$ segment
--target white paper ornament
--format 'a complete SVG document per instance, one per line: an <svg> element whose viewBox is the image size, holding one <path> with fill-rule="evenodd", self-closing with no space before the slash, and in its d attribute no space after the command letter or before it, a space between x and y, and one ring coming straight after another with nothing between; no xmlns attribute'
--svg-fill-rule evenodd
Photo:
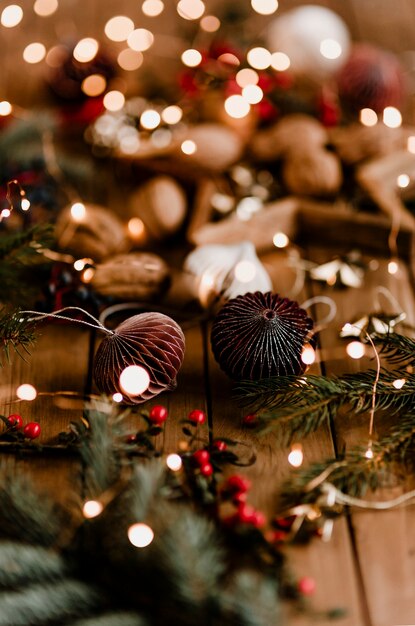
<svg viewBox="0 0 415 626"><path fill-rule="evenodd" d="M350 45L350 37L348 29L343 20L334 12L324 7L313 5L305 5L289 11L272 21L268 30L267 37L268 48L272 52L283 52L290 58L290 70L297 75L306 75L310 78L317 80L322 80L337 71L347 58Z"/></svg>
<svg viewBox="0 0 415 626"><path fill-rule="evenodd" d="M246 293L256 291L266 292L272 289L271 279L256 254L254 245L247 241L239 244L231 245L208 244L197 248L189 254L185 261L184 268L199 278L199 298L202 305L207 306L217 297L221 295L227 300Z"/></svg>

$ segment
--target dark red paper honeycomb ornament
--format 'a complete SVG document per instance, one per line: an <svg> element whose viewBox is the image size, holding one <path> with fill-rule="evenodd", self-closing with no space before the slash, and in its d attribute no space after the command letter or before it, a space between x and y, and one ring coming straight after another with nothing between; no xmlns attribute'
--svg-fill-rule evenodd
<svg viewBox="0 0 415 626"><path fill-rule="evenodd" d="M303 346L309 340L314 322L296 302L272 293L255 292L239 296L227 302L219 312L213 323L211 335L211 342L214 355L220 366L234 380L248 379L255 380L281 375L298 375L306 369L301 359Z"/></svg>
<svg viewBox="0 0 415 626"><path fill-rule="evenodd" d="M94 366L94 376L97 387L102 392L109 395L121 393L125 401L134 404L138 404L153 398L163 391L176 388L176 376L183 362L185 347L185 340L183 332L179 325L172 319L164 314L153 312L149 312L136 315L124 321L115 329L114 333L105 337L97 350ZM146 391L138 396L129 396L120 386L120 375L125 368L132 365L142 366L150 376L150 383Z"/></svg>

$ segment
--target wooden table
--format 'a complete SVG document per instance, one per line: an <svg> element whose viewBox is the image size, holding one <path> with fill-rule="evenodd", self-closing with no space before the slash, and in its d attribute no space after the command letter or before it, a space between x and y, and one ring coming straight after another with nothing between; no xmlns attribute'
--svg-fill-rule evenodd
<svg viewBox="0 0 415 626"><path fill-rule="evenodd" d="M313 601L317 609L345 607L347 615L335 622L340 626L386 626L415 624L415 592L413 582L415 571L415 511L409 507L385 513L356 513L336 521L331 542L325 543L316 538L309 546L287 549L288 558L297 576L313 576L318 586ZM185 329L187 350L176 391L164 394L148 404L164 403L170 413L163 441L165 451L175 451L181 436L179 421L195 408L206 410L209 417L209 431L205 428L205 437L231 437L253 445L257 454L257 463L242 471L253 481L251 503L269 514L275 513L275 504L279 486L290 471L286 451L278 449L272 436L262 438L241 427L242 410L231 400L231 384L212 358L207 326L196 322ZM40 395L34 402L13 403L17 384L30 381L40 392L67 390L82 392L90 389L92 360L97 340L94 332L86 328L51 322L42 325L40 338L27 364L17 358L1 371L2 413L21 412L25 421L38 420L42 427L42 443L68 427L69 420L80 415L80 409L64 407L60 398ZM379 269L367 272L363 288L338 291L312 283L306 285L296 299L301 303L311 296L322 293L334 299L338 308L336 318L321 335L320 363L314 368L330 375L374 366L369 360L355 361L345 357L345 344L338 339L338 329L359 314L372 311L376 285L382 285L388 288L406 312L411 323L415 322L415 310L410 271L403 265L397 277L387 274L387 259L378 258ZM12 466L14 472L30 472L40 490L48 491L60 502L68 501L73 491L81 489L78 479L79 463L75 458L57 454L34 454L20 456L4 453L0 457L1 469ZM305 464L327 457L347 446L367 441L368 417L348 415L323 428L304 441ZM273 252L262 258L272 276L275 291L287 296L294 280L293 270L288 267L286 252ZM335 251L310 246L304 253L307 259L328 260ZM293 626L301 626L311 622L304 618L292 617L287 622ZM311 313L317 321L327 314L320 304ZM400 485L392 493L400 492L409 486ZM377 420L376 430L382 432L382 424ZM390 497L390 490L376 497Z"/></svg>

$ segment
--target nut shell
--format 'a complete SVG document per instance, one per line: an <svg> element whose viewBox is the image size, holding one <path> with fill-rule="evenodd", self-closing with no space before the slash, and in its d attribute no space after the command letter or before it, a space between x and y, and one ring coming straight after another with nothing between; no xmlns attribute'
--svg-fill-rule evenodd
<svg viewBox="0 0 415 626"><path fill-rule="evenodd" d="M211 335L211 341L213 353L221 368L232 378L237 380L246 379L256 380L281 375L296 375L304 372L305 366L301 360L302 349L313 326L313 322L305 310L300 308L297 302L281 297L277 294L256 292L239 296L231 300L220 310L213 323Z"/></svg>
<svg viewBox="0 0 415 626"><path fill-rule="evenodd" d="M145 252L136 252L127 254L117 255L96 266L96 270L90 283L95 291L103 295L122 299L147 300L155 297L161 293L168 283L170 274L168 266L161 258L154 254Z"/></svg>
<svg viewBox="0 0 415 626"><path fill-rule="evenodd" d="M185 155L180 149L176 155L182 161L210 171L223 171L238 160L242 155L244 144L237 132L222 124L208 123L204 123L189 129L184 139L193 141L196 145L196 151L190 155Z"/></svg>
<svg viewBox="0 0 415 626"><path fill-rule="evenodd" d="M334 153L321 149L302 153L294 153L288 158L284 164L282 173L284 181L289 191L295 194L321 197L320 196L334 195L339 189L342 183L342 170L340 160Z"/></svg>
<svg viewBox="0 0 415 626"><path fill-rule="evenodd" d="M131 195L129 203L129 211L131 215L139 217L143 222L150 237L157 240L162 240L174 234L181 226L185 218L187 205L185 193L180 185L172 178L168 176L159 176L152 179L143 185Z"/></svg>
<svg viewBox="0 0 415 626"><path fill-rule="evenodd" d="M112 335L107 335L100 344L95 357L94 368L94 379L99 390L104 393L110 395L121 393L126 401L132 404L139 404L156 396L163 391L175 388L177 374L183 362L185 347L185 340L183 332L178 324L172 319L164 314L153 312L138 314L127 319L117 327ZM148 373L150 377L150 383L148 389L139 396L129 396L120 388L119 379L123 370L130 365L137 365L143 367Z"/></svg>
<svg viewBox="0 0 415 626"><path fill-rule="evenodd" d="M306 149L315 149L323 147L328 142L328 136L327 131L323 125L313 117L302 114L292 114L283 117L277 124L263 131L257 132L254 137L251 144L251 151L255 159L263 161L269 161L283 157L292 151L296 152L300 152Z"/></svg>
<svg viewBox="0 0 415 626"><path fill-rule="evenodd" d="M87 257L99 261L113 255L127 250L128 246L122 222L110 210L95 204L85 204L86 216L82 221L75 221L72 216L70 207L65 208L60 214L57 220L55 230L56 237L59 247L81 257Z"/></svg>

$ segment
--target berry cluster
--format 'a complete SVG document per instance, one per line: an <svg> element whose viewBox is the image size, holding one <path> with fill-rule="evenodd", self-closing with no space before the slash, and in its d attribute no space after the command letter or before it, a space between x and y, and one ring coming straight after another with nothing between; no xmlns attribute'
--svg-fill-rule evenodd
<svg viewBox="0 0 415 626"><path fill-rule="evenodd" d="M33 440L39 437L41 433L41 428L38 422L29 422L24 425L23 419L20 414L12 414L2 420L5 423L6 427L2 434L8 434L15 431L21 432L24 438L27 439Z"/></svg>
<svg viewBox="0 0 415 626"><path fill-rule="evenodd" d="M248 524L258 528L262 528L266 522L265 516L262 512L247 504L247 496L252 482L240 475L236 474L229 476L222 488L221 494L224 501L230 501L236 508L236 512L227 517L223 520L226 525L230 526L234 526L238 524Z"/></svg>

